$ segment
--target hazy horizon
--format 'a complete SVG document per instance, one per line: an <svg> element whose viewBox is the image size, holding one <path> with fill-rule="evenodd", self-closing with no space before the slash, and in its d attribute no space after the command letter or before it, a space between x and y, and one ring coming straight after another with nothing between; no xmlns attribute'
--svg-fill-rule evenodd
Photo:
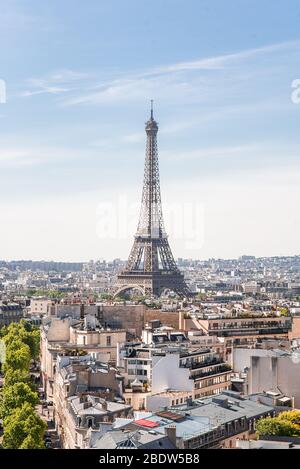
<svg viewBox="0 0 300 469"><path fill-rule="evenodd" d="M87 263L91 261L95 262L100 261L112 262L116 260L120 260L122 262L126 262L128 258L111 258L99 257L99 258L80 260L76 260L47 259L0 259L0 262L31 262L29 261L36 262L44 262L48 263L52 262L59 263ZM198 259L200 258L184 258L180 257L175 259L177 263L178 258L179 259L195 261L205 262L213 260L217 261L220 260L224 261L237 260L244 256L253 256L252 254L241 254L243 255L233 258L227 258L217 257ZM282 255L266 256L254 256L257 259L273 258L290 257L299 257L300 254L296 254L286 255Z"/></svg>

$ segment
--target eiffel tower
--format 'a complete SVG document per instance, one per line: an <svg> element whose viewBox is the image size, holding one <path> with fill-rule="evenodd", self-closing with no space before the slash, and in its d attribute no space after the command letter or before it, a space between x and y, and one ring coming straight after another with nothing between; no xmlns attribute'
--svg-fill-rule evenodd
<svg viewBox="0 0 300 469"><path fill-rule="evenodd" d="M190 292L184 280L184 277L178 268L171 251L164 226L161 202L157 141L158 125L153 116L153 101L151 101L151 114L150 118L146 123L145 129L147 137L143 190L142 195L142 201L137 232L135 236L134 243L124 270L118 275L114 290L115 296L127 290L136 289L146 296L152 296L159 297L164 290L172 290L182 297L186 296L190 296Z"/></svg>

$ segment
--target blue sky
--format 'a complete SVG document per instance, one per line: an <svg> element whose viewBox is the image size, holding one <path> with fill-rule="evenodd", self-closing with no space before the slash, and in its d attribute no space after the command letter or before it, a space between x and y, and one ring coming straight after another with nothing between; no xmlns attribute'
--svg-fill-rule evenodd
<svg viewBox="0 0 300 469"><path fill-rule="evenodd" d="M7 85L7 103L0 105L0 207L1 213L0 258L13 259L19 258L77 260L127 257L136 227L143 175L144 145L144 123L148 116L150 99L155 99L155 114L160 126L159 141L163 206L172 248L176 257L236 257L243 254L266 255L299 254L300 105L292 102L292 82L300 77L300 2L295 0L272 2L268 0L151 0L109 0L70 1L0 0L2 23L0 31L1 49L1 78Z"/></svg>

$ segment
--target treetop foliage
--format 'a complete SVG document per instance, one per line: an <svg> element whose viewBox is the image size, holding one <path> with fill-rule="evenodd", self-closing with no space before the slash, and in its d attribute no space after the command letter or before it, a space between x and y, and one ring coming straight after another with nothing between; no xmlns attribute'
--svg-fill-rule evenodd
<svg viewBox="0 0 300 469"><path fill-rule="evenodd" d="M39 449L44 448L44 433L46 429L46 424L37 414L35 408L39 401L39 397L34 386L30 381L29 369L31 361L37 359L39 355L40 336L39 329L27 322L23 320L19 323L13 323L1 329L0 334L6 345L6 361L4 365L4 385L0 397L0 417L3 421L4 431L2 445L4 449Z"/></svg>
<svg viewBox="0 0 300 469"><path fill-rule="evenodd" d="M294 411L287 411L282 413L278 416L274 418L265 418L260 420L256 425L256 430L259 438L266 436L281 436L300 437L300 411L292 410Z"/></svg>

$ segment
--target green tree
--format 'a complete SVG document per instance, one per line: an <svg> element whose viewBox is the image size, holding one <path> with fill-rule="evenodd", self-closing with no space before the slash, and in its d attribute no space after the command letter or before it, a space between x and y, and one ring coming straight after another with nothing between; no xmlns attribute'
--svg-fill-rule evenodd
<svg viewBox="0 0 300 469"><path fill-rule="evenodd" d="M30 379L29 373L27 371L23 370L8 368L7 368L5 373L5 377L4 388L9 387L17 383L28 383Z"/></svg>
<svg viewBox="0 0 300 469"><path fill-rule="evenodd" d="M3 326L0 330L0 338L4 338L7 333L8 326L7 328L7 326Z"/></svg>
<svg viewBox="0 0 300 469"><path fill-rule="evenodd" d="M4 419L3 447L6 449L44 449L44 435L47 425L35 412L33 408L29 403L25 403L20 407L15 409L9 416Z"/></svg>
<svg viewBox="0 0 300 469"><path fill-rule="evenodd" d="M19 323L11 323L6 329L4 334L3 339L8 348L11 344L12 346L15 341L17 341L23 342L23 336L24 330L23 326Z"/></svg>
<svg viewBox="0 0 300 469"><path fill-rule="evenodd" d="M145 297L143 295L137 294L136 295L132 295L132 301L138 302L139 303L143 303L145 301Z"/></svg>
<svg viewBox="0 0 300 469"><path fill-rule="evenodd" d="M36 441L33 435L31 434L25 438L19 448L20 449L44 449L44 443L41 439L41 443L37 445Z"/></svg>
<svg viewBox="0 0 300 469"><path fill-rule="evenodd" d="M24 320L19 323L13 323L8 326L5 332L4 339L7 346L16 340L19 340L25 344L29 346L31 358L35 360L39 357L40 341L40 332L38 327L34 326Z"/></svg>
<svg viewBox="0 0 300 469"><path fill-rule="evenodd" d="M65 294L66 293L51 289L34 289L36 290L30 289L32 290L27 290L26 294L30 297L35 296L41 297L45 297L51 299L61 299L65 297Z"/></svg>
<svg viewBox="0 0 300 469"><path fill-rule="evenodd" d="M288 308L282 308L280 311L280 316L284 316L287 317L289 316L288 312Z"/></svg>
<svg viewBox="0 0 300 469"><path fill-rule="evenodd" d="M28 289L26 292L26 296L31 297L35 295L36 293L36 289Z"/></svg>
<svg viewBox="0 0 300 469"><path fill-rule="evenodd" d="M30 350L28 346L18 339L17 339L7 345L6 352L6 362L4 367L4 371L10 368L14 370L28 371L31 359Z"/></svg>
<svg viewBox="0 0 300 469"><path fill-rule="evenodd" d="M259 438L266 436L300 436L300 430L298 426L286 420L281 419L277 417L278 418L269 418L261 419L256 425L256 431Z"/></svg>
<svg viewBox="0 0 300 469"><path fill-rule="evenodd" d="M43 437L46 427L46 425L35 412L35 407L39 401L38 395L34 390L29 377L29 370L31 359L38 359L40 339L39 329L24 320L19 323L14 323L7 327L1 330L1 334L6 346L6 361L3 368L5 375L4 385L0 399L0 416L3 420L4 431L3 442L3 448L12 448L33 449L44 448L44 442Z"/></svg>
<svg viewBox="0 0 300 469"><path fill-rule="evenodd" d="M278 420L283 421L289 422L295 425L299 426L299 431L300 429L300 411L294 410L293 411L289 411L283 412L278 416Z"/></svg>
<svg viewBox="0 0 300 469"><path fill-rule="evenodd" d="M120 302L129 301L130 299L130 295L121 292L119 295L114 298L114 299L116 302Z"/></svg>
<svg viewBox="0 0 300 469"><path fill-rule="evenodd" d="M113 295L108 293L101 293L99 296L100 299L105 300L111 300L113 299Z"/></svg>
<svg viewBox="0 0 300 469"><path fill-rule="evenodd" d="M0 403L0 417L3 419L10 415L16 408L20 407L24 404L27 403L33 407L37 405L39 401L38 394L32 390L28 384L22 382L18 382L10 386L5 386L1 396Z"/></svg>
<svg viewBox="0 0 300 469"><path fill-rule="evenodd" d="M37 329L31 331L26 333L24 337L24 343L28 345L29 346L31 358L34 360L37 360L39 356L40 350L40 331Z"/></svg>

